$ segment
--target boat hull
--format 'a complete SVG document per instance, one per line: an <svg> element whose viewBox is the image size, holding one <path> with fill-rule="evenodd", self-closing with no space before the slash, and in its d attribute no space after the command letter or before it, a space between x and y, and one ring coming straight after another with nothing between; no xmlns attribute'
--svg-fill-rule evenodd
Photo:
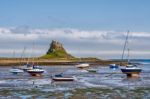
<svg viewBox="0 0 150 99"><path fill-rule="evenodd" d="M109 68L112 69L118 69L120 67L118 65L114 64L109 64Z"/></svg>
<svg viewBox="0 0 150 99"><path fill-rule="evenodd" d="M33 76L41 76L44 72L45 71L38 72L32 71L28 71L29 74Z"/></svg>
<svg viewBox="0 0 150 99"><path fill-rule="evenodd" d="M55 81L74 81L74 78L72 77L53 77L52 79Z"/></svg>
<svg viewBox="0 0 150 99"><path fill-rule="evenodd" d="M16 75L20 73L21 72L10 72L15 75Z"/></svg>
<svg viewBox="0 0 150 99"><path fill-rule="evenodd" d="M127 77L139 77L139 75L142 70L143 69L121 69L121 71L125 74L127 74Z"/></svg>
<svg viewBox="0 0 150 99"><path fill-rule="evenodd" d="M138 74L143 70L139 69L121 69L122 72L126 74L132 74L130 73L134 74L132 73Z"/></svg>
<svg viewBox="0 0 150 99"><path fill-rule="evenodd" d="M110 66L111 69L118 69L120 67L116 66Z"/></svg>
<svg viewBox="0 0 150 99"><path fill-rule="evenodd" d="M23 72L23 70L17 69L11 69L10 72L14 74L24 73Z"/></svg>
<svg viewBox="0 0 150 99"><path fill-rule="evenodd" d="M88 66L86 67L78 66L77 68L81 69L85 69L89 67Z"/></svg>
<svg viewBox="0 0 150 99"><path fill-rule="evenodd" d="M79 64L75 66L78 68L83 69L90 67L89 66L91 65L87 64Z"/></svg>

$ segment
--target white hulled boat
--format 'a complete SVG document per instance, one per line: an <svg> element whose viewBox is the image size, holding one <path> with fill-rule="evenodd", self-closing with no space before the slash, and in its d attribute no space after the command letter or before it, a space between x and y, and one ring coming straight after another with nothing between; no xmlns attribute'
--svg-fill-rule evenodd
<svg viewBox="0 0 150 99"><path fill-rule="evenodd" d="M82 69L86 68L90 66L88 63L82 63L74 66L77 66L75 67Z"/></svg>
<svg viewBox="0 0 150 99"><path fill-rule="evenodd" d="M24 71L20 69L16 68L12 68L11 70L10 68L10 72L14 74L23 73Z"/></svg>
<svg viewBox="0 0 150 99"><path fill-rule="evenodd" d="M33 69L31 69L27 70L28 73L33 76L41 76L44 72L45 71L41 68L34 66L33 65Z"/></svg>
<svg viewBox="0 0 150 99"><path fill-rule="evenodd" d="M62 74L59 74L52 76L52 80L57 81L74 81L75 79L75 77L71 76L65 76Z"/></svg>

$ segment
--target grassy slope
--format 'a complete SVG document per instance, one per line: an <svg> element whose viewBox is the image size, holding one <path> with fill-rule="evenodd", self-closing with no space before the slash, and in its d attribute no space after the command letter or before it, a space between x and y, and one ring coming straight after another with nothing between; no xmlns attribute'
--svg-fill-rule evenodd
<svg viewBox="0 0 150 99"><path fill-rule="evenodd" d="M53 52L45 55L40 58L48 59L55 58L53 59L58 58L71 58L72 56L68 54L64 51L60 50Z"/></svg>

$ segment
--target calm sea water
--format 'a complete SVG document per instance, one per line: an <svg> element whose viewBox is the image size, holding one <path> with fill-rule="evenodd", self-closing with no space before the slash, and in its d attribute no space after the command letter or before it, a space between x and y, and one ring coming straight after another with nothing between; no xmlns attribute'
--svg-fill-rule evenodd
<svg viewBox="0 0 150 99"><path fill-rule="evenodd" d="M134 99L137 97L141 99L146 99L150 98L150 67L149 63L144 65L140 66L143 70L141 74L140 73L140 78L135 78L137 79L129 78L131 79L126 78L126 75L121 73L120 69L114 70L108 68L110 67L106 66L95 66L91 67L94 68L98 70L98 72L96 73L91 73L84 70L77 69L75 66L44 66L42 67L46 70L45 71L42 77L34 77L30 76L27 72L21 74L15 75L11 74L9 71L11 67L0 67L1 72L0 73L0 98L4 98L11 99L13 98L18 99L33 99L37 98L42 99L40 98L59 99L110 99L114 99L118 98L121 99L125 99L130 96L132 98L130 99ZM66 75L70 75L76 77L76 80L72 82L55 82L51 80L51 76L55 74L61 73L62 72Z"/></svg>
<svg viewBox="0 0 150 99"><path fill-rule="evenodd" d="M150 59L133 59L130 61L136 62L148 64L150 64Z"/></svg>

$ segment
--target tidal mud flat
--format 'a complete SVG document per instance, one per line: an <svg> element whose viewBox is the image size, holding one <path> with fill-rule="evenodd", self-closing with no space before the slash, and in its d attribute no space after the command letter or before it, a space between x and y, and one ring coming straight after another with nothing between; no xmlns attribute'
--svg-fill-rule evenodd
<svg viewBox="0 0 150 99"><path fill-rule="evenodd" d="M110 67L104 66L92 66L99 71L96 73L91 73L84 70L82 70L78 69L73 66L66 66L62 65L60 66L46 66L42 67L46 70L44 73L42 77L33 77L26 73L15 75L11 74L8 70L12 67L6 67L4 66L0 68L1 69L0 76L0 98L13 99L11 98L20 99L48 98L53 99L105 99L115 99L117 98L122 99L126 99L130 96L130 99L146 99L150 98L150 70L148 65L142 66L143 71L140 75L140 78L135 78L137 79L131 78L126 78L126 75L122 74L120 70L121 69L113 70L108 68ZM76 77L76 80L72 82L56 82L51 80L51 75L57 74L62 72L67 75L70 75Z"/></svg>
<svg viewBox="0 0 150 99"><path fill-rule="evenodd" d="M53 99L128 99L126 98L133 99L149 99L150 97L149 92L150 94L150 88L138 88L130 90L122 88L92 88L78 89L62 91L52 92L54 91L43 91L39 89L35 88L35 89L28 90L18 89L1 89L0 91L0 95L1 99L5 98L10 99L39 99L43 98Z"/></svg>

